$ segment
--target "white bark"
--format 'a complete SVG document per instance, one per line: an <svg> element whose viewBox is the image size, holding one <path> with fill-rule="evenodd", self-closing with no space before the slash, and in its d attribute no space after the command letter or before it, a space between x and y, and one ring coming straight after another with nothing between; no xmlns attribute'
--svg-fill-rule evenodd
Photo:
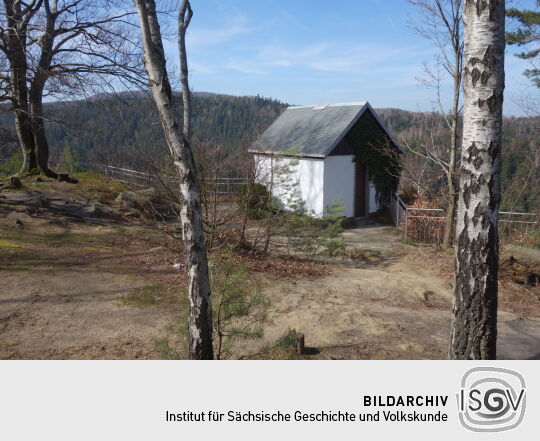
<svg viewBox="0 0 540 441"><path fill-rule="evenodd" d="M464 61L464 120L460 188L456 231L457 243L455 267L456 281L454 291L454 301L449 359L492 359L496 357L497 282L498 262L498 214L500 198L500 159L504 73L504 28L505 0L466 0L464 16L465 34Z"/></svg>
<svg viewBox="0 0 540 441"><path fill-rule="evenodd" d="M189 359L213 359L212 337L211 294L206 250L204 239L200 199L200 192L193 155L187 138L182 135L173 109L172 92L168 77L160 30L156 12L155 0L134 0L138 11L144 49L144 63L150 83L154 100L158 110L169 149L180 178L180 188L183 199L181 214L183 240L187 256L190 307L189 322Z"/></svg>
<svg viewBox="0 0 540 441"><path fill-rule="evenodd" d="M188 70L186 48L185 42L186 32L193 15L189 0L183 0L180 9L178 17L178 45L180 57L180 78L182 87L183 109L184 110L183 131L184 138L189 142L191 141L191 95L188 80Z"/></svg>

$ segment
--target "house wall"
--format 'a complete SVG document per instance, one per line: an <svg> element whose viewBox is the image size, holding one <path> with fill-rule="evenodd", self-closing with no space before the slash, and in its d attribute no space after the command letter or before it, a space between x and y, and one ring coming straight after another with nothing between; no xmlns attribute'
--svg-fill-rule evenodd
<svg viewBox="0 0 540 441"><path fill-rule="evenodd" d="M352 154L343 156L330 156L324 159L324 208L330 206L334 200L341 199L345 206L343 215L347 217L354 217L354 212L355 196L354 192L355 188L355 165ZM368 180L369 170L366 168L366 197L368 213L374 213L379 209L379 205L376 199L376 189L374 184Z"/></svg>
<svg viewBox="0 0 540 441"><path fill-rule="evenodd" d="M354 200L355 178L355 164L353 161L354 155L348 155L344 156L329 156L324 159L324 193L323 204L324 208L331 206L333 202L340 199L345 204L343 215L347 217L354 217Z"/></svg>
<svg viewBox="0 0 540 441"><path fill-rule="evenodd" d="M272 187L272 196L282 204L284 208L292 208L293 200L301 198L304 202L307 214L317 217L322 217L324 208L323 188L324 178L324 160L312 158L297 158L260 155L254 155L256 171L256 180L269 188Z"/></svg>
<svg viewBox="0 0 540 441"><path fill-rule="evenodd" d="M273 197L282 204L284 208L292 208L292 202L296 199L300 198L304 201L307 214L317 217L323 217L326 208L334 201L341 199L345 205L343 215L347 217L354 217L355 166L352 155L340 156L329 156L324 159L279 157L255 154L257 181L272 189ZM368 213L376 212L379 208L376 198L375 184L367 182L367 193Z"/></svg>

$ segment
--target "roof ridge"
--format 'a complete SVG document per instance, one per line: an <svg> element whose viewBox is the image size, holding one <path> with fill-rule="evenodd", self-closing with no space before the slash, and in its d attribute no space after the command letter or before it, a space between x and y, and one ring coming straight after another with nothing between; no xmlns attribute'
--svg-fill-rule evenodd
<svg viewBox="0 0 540 441"><path fill-rule="evenodd" d="M369 102L365 101L357 101L359 102L337 103L325 103L310 105L291 106L287 107L287 110L304 109L310 109L330 107L336 107L359 106L363 106L367 104Z"/></svg>

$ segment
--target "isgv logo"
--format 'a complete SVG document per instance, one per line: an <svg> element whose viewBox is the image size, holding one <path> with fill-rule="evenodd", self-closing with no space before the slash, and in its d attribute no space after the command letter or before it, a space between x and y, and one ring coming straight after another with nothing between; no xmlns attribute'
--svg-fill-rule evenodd
<svg viewBox="0 0 540 441"><path fill-rule="evenodd" d="M526 388L523 376L517 372L505 368L485 367L476 367L467 371L462 379L460 392L457 396L458 404L459 418L462 425L469 430L477 432L499 432L514 429L523 421L526 407Z"/></svg>

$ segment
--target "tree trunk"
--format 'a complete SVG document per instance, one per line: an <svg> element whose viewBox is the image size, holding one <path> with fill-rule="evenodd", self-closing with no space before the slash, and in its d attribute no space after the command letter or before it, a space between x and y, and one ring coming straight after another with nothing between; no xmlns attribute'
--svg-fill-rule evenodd
<svg viewBox="0 0 540 441"><path fill-rule="evenodd" d="M49 157L49 147L45 132L42 99L42 93L38 93L35 97L31 92L30 104L31 122L33 139L36 153L36 159L38 171L48 177L55 179L59 177L56 173L49 169L48 165Z"/></svg>
<svg viewBox="0 0 540 441"><path fill-rule="evenodd" d="M183 0L180 9L178 17L178 44L180 63L180 79L182 88L183 110L183 135L186 140L191 141L191 95L188 80L188 70L186 48L185 41L186 31L192 16L192 12L190 2L186 0Z"/></svg>
<svg viewBox="0 0 540 441"><path fill-rule="evenodd" d="M448 203L446 216L445 223L445 227L443 241L443 248L448 248L452 246L454 226L454 220L456 209L458 193L456 190L455 179L455 173L449 172L447 176L448 194Z"/></svg>
<svg viewBox="0 0 540 441"><path fill-rule="evenodd" d="M456 232L457 240L454 296L449 355L449 359L496 359L498 256L498 214L500 199L500 171L502 112L504 81L504 30L505 0L466 0L464 14L465 37L464 62L464 119L460 187Z"/></svg>
<svg viewBox="0 0 540 441"><path fill-rule="evenodd" d="M26 175L37 174L38 170L35 145L32 133L32 127L28 102L28 93L26 81L26 63L15 59L12 63L11 73L13 81L14 111L15 127L21 150L23 161L17 175L22 176Z"/></svg>
<svg viewBox="0 0 540 441"><path fill-rule="evenodd" d="M455 46L454 49L456 58L455 60L453 100L451 133L450 148L450 153L447 177L448 195L448 205L445 224L445 229L443 241L443 248L451 247L452 243L454 228L454 219L458 195L456 179L456 164L459 114L459 106L461 82L461 55L459 46ZM460 44L458 37L457 44Z"/></svg>
<svg viewBox="0 0 540 441"><path fill-rule="evenodd" d="M22 155L22 161L21 166L17 174L19 176L29 175L38 173L37 161L33 136L32 137L31 121L29 117L27 105L22 108L19 107L14 110L15 116L15 127Z"/></svg>
<svg viewBox="0 0 540 441"><path fill-rule="evenodd" d="M31 82L29 98L30 100L30 112L32 127L32 132L36 153L37 165L40 172L49 177L57 179L58 175L48 168L49 152L49 147L45 132L43 106L43 91L48 78L53 56L53 48L55 37L55 25L58 14L55 1L52 8L48 0L44 0L44 6L46 17L46 22L44 31L38 43L41 49L40 57Z"/></svg>
<svg viewBox="0 0 540 441"><path fill-rule="evenodd" d="M458 132L460 109L460 101L462 80L463 58L462 35L460 31L460 21L459 16L462 4L461 0L455 3L455 12L451 34L454 58L453 69L453 94L452 117L451 128L450 151L447 180L448 190L448 205L443 246L445 248L451 247L453 243L455 225L454 224L459 192L456 172L457 168Z"/></svg>
<svg viewBox="0 0 540 441"><path fill-rule="evenodd" d="M28 21L36 10L23 10L21 3L10 0L5 0L4 5L8 30L3 38L6 46L6 56L10 66L12 97L15 125L17 135L21 149L23 160L17 175L37 174L37 164L28 103L28 95L27 76L28 66L26 54L27 28ZM39 8L39 4L34 7Z"/></svg>
<svg viewBox="0 0 540 441"><path fill-rule="evenodd" d="M187 139L182 136L173 107L171 86L168 77L160 30L156 12L155 0L134 0L138 11L144 49L144 63L169 149L180 178L180 188L183 198L181 216L183 238L188 264L190 309L189 320L189 359L213 359L212 333L211 294L206 250L204 240L199 187L192 150Z"/></svg>

